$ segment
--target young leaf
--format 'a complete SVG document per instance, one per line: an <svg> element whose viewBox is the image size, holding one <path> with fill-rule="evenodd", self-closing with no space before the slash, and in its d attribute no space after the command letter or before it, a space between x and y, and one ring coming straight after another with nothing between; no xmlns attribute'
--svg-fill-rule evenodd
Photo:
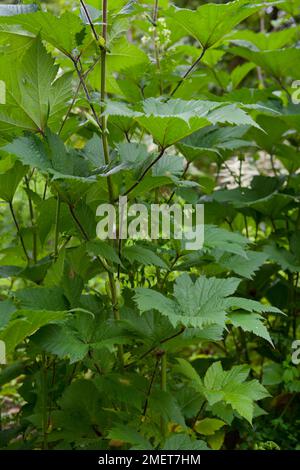
<svg viewBox="0 0 300 470"><path fill-rule="evenodd" d="M233 278L223 279L199 277L194 284L188 274L182 274L176 281L173 294L174 300L168 298L158 292L149 289L141 288L136 288L135 300L141 312L155 309L168 317L173 326L182 325L186 327L202 327L207 325L216 324L225 325L226 309L227 305L226 298L236 290L240 280Z"/></svg>
<svg viewBox="0 0 300 470"><path fill-rule="evenodd" d="M231 407L251 423L252 421L254 409L254 401L262 399L268 396L268 393L264 387L256 380L246 381L249 371L248 367L242 366L235 366L228 371L224 371L220 362L215 362L207 371L204 378L204 384L205 388L204 393L211 406L219 402L223 402Z"/></svg>
<svg viewBox="0 0 300 470"><path fill-rule="evenodd" d="M199 433L200 434L208 436L211 435L215 434L215 432L222 428L225 424L222 420L217 419L213 418L205 418L202 420L196 421L196 422L194 426L195 431Z"/></svg>

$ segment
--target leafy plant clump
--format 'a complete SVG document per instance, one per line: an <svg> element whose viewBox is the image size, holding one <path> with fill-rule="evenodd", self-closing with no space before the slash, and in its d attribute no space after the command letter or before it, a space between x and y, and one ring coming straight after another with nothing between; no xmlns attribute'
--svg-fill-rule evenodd
<svg viewBox="0 0 300 470"><path fill-rule="evenodd" d="M0 6L0 345L5 345L6 363L0 370L0 449L165 449L169 450L244 449L296 449L299 445L300 372L293 344L299 339L300 273L300 93L299 0L284 2L237 0L226 3L156 0L76 0L35 5ZM205 204L204 246L196 250L189 250L185 239L99 239L96 234L98 205L108 203L116 207L120 196L126 196L129 204Z"/></svg>

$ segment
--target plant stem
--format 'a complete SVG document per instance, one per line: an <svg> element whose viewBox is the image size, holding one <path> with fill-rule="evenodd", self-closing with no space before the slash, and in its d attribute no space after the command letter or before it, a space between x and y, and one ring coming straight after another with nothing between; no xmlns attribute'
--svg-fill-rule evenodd
<svg viewBox="0 0 300 470"><path fill-rule="evenodd" d="M94 106L86 84L84 78L80 69L78 65L78 60L74 59L71 59L73 63L82 87L84 91L91 110L94 118L97 124L101 131L102 131L101 124L98 116Z"/></svg>
<svg viewBox="0 0 300 470"><path fill-rule="evenodd" d="M58 246L59 230L59 226L60 210L61 204L59 195L57 195L56 213L55 220L55 232L54 251L54 260L56 260L58 256Z"/></svg>
<svg viewBox="0 0 300 470"><path fill-rule="evenodd" d="M37 236L36 229L34 212L32 200L30 193L30 189L29 180L26 175L25 178L25 184L27 189L27 193L29 208L30 217L31 223L32 233L33 241L32 239L33 247L33 258L35 265L37 262Z"/></svg>
<svg viewBox="0 0 300 470"><path fill-rule="evenodd" d="M48 447L48 434L47 436L48 428L48 423L47 402L47 376L46 361L46 357L45 353L43 353L42 358L42 368L41 372L42 376L42 407L43 411L42 416L43 416L42 421L43 419L43 442L42 447L45 451Z"/></svg>
<svg viewBox="0 0 300 470"><path fill-rule="evenodd" d="M30 262L30 260L25 244L23 237L21 233L19 224L16 217L13 206L12 201L9 201L9 206L12 217L17 231L18 236L20 240L23 250L24 253L28 263Z"/></svg>
<svg viewBox="0 0 300 470"><path fill-rule="evenodd" d="M83 0L80 0L80 3L83 9L89 24L92 30L92 32L97 42L99 38L94 26L93 22L90 16L86 5L85 4Z"/></svg>
<svg viewBox="0 0 300 470"><path fill-rule="evenodd" d="M83 237L85 241L90 241L89 235L87 233L79 219L75 212L74 208L70 203L69 205L69 209L72 217L75 223ZM111 268L108 266L104 258L99 257L101 256L96 256L96 258L105 271L110 272L111 272Z"/></svg>
<svg viewBox="0 0 300 470"><path fill-rule="evenodd" d="M162 391L166 391L167 389L167 356L165 350L164 353L161 358L161 389Z"/></svg>
<svg viewBox="0 0 300 470"><path fill-rule="evenodd" d="M110 162L109 148L107 136L108 135L107 124L107 119L104 113L105 109L106 91L106 61L107 31L108 7L107 0L102 0L102 35L104 42L104 46L101 50L101 82L100 87L101 105L101 116L102 142L105 162L108 166ZM120 313L117 292L116 283L113 272L108 272L113 314L116 321L120 320ZM110 176L107 176L107 184L110 203L114 204L114 193L112 180ZM121 370L124 370L124 359L123 346L118 344L118 354Z"/></svg>
<svg viewBox="0 0 300 470"><path fill-rule="evenodd" d="M155 365L154 370L151 377L150 382L148 389L146 398L143 409L142 417L145 418L147 412L149 400L151 393L154 381L158 367L160 359L160 357L157 357Z"/></svg>
<svg viewBox="0 0 300 470"><path fill-rule="evenodd" d="M48 176L47 179L46 179L44 188L43 193L43 200L47 199L46 198L47 191L48 187Z"/></svg>
<svg viewBox="0 0 300 470"><path fill-rule="evenodd" d="M155 57L156 65L159 76L160 95L161 93L161 96L163 92L162 85L161 74L160 65L159 48L157 42L157 28L158 10L158 6L159 0L154 0L153 17L152 19L153 23L153 41L154 45Z"/></svg>
<svg viewBox="0 0 300 470"><path fill-rule="evenodd" d="M187 78L197 66L199 64L203 57L205 53L206 49L204 48L203 48L200 55L196 60L189 68L183 76L179 81L167 99L167 101L172 98L177 91Z"/></svg>
<svg viewBox="0 0 300 470"><path fill-rule="evenodd" d="M126 196L132 192L141 182L150 170L161 158L164 155L165 149L161 149L161 150L158 155L145 169L141 174L134 184L127 190L123 194L122 196Z"/></svg>
<svg viewBox="0 0 300 470"><path fill-rule="evenodd" d="M107 137L107 119L104 113L105 109L106 89L106 48L101 49L101 89L100 93L101 99L101 119L102 137L102 141L104 157L106 165L109 165L110 162L109 149ZM107 37L107 0L102 0L102 15L103 13L102 22L102 36L106 45ZM114 195L112 181L110 176L108 176L107 179L108 190L110 202L113 203L114 201Z"/></svg>
<svg viewBox="0 0 300 470"><path fill-rule="evenodd" d="M134 365L143 359L151 353L157 348L157 346L153 346L144 353L135 361L127 365L125 368L128 368ZM167 337L159 341L160 346L161 345L175 338L180 335L185 331L185 327L183 326L182 326L179 331L170 336Z"/></svg>
<svg viewBox="0 0 300 470"><path fill-rule="evenodd" d="M81 85L81 81L79 81L71 103L68 109L60 127L58 134L60 135L66 122L67 121L70 114L72 110L78 95L80 88Z"/></svg>
<svg viewBox="0 0 300 470"><path fill-rule="evenodd" d="M181 178L183 179L185 177L192 162L191 161L187 161L186 166L182 174ZM176 189L174 189L171 194L167 202L169 205L174 196L176 192Z"/></svg>
<svg viewBox="0 0 300 470"><path fill-rule="evenodd" d="M167 390L167 358L166 351L164 351L164 353L161 357L161 388L162 392L166 392ZM163 417L161 417L161 432L163 437L165 437L167 429L166 428L166 423Z"/></svg>

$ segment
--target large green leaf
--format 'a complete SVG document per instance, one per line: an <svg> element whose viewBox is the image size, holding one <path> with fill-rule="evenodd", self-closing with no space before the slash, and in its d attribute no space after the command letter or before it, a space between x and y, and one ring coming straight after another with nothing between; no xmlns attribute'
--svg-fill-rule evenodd
<svg viewBox="0 0 300 470"><path fill-rule="evenodd" d="M39 11L35 13L23 14L8 18L0 18L0 24L11 25L20 25L25 30L37 35L41 35L42 39L46 41L67 55L71 55L72 51L82 43L86 33L86 26L83 24L78 16L70 12L65 12L59 17L56 16L49 12Z"/></svg>
<svg viewBox="0 0 300 470"><path fill-rule="evenodd" d="M79 152L74 151L69 153L59 136L54 134L47 130L46 133L46 139L41 139L37 136L32 134L20 137L16 137L13 141L4 147L6 151L13 155L24 164L38 169L42 172L48 172L56 179L69 179L69 184L74 180L78 186L80 181L83 184L95 181L95 177L85 178L89 176L88 162L83 158Z"/></svg>
<svg viewBox="0 0 300 470"><path fill-rule="evenodd" d="M205 155L215 159L222 150L235 150L253 145L251 142L244 139L249 127L240 125L242 126L230 127L225 127L211 126L202 130L198 131L187 137L177 144L177 147L188 160L194 160L202 157Z"/></svg>
<svg viewBox="0 0 300 470"><path fill-rule="evenodd" d="M280 31L274 31L270 33L260 32L255 32L251 30L241 30L234 33L230 35L228 39L232 40L239 45L239 44L243 45L244 42L249 43L255 46L260 50L268 51L282 48L294 41L298 34L298 28L290 28L288 29L284 29Z"/></svg>
<svg viewBox="0 0 300 470"><path fill-rule="evenodd" d="M171 14L177 22L179 27L182 27L190 35L197 39L202 47L206 49L213 46L221 40L239 23L262 8L262 4L258 4L247 0L237 0L222 4L208 4L198 7L197 10L183 9L177 9Z"/></svg>
<svg viewBox="0 0 300 470"><path fill-rule="evenodd" d="M300 50L295 48L261 51L256 51L241 47L236 47L232 49L233 53L242 57L254 63L262 68L271 75L278 78L289 77L296 78L294 79L300 78L300 73L299 68L297 65L300 60Z"/></svg>
<svg viewBox="0 0 300 470"><path fill-rule="evenodd" d="M142 111L132 109L123 103L109 102L106 109L106 115L135 119L154 139L161 147L166 148L186 137L194 133L194 132L211 124L224 123L239 125L250 125L259 127L253 119L240 107L236 104L228 104L228 102L220 102L193 100L187 101L179 99L174 99L166 101L159 98L150 98L141 103Z"/></svg>
<svg viewBox="0 0 300 470"><path fill-rule="evenodd" d="M176 281L174 288L174 300L166 297L162 294L153 290L142 288L136 288L135 300L141 312L155 309L168 317L173 326L180 325L187 327L202 327L207 325L216 324L224 325L225 323L227 304L226 297L234 293L238 286L240 281L234 278L223 279L200 277L195 282L186 274L182 274Z"/></svg>
<svg viewBox="0 0 300 470"><path fill-rule="evenodd" d="M10 54L13 62L17 54L19 59L23 55L30 46L34 40L34 35L28 32L23 29L18 25L12 25L2 24L0 19L0 52L6 54L4 55Z"/></svg>
<svg viewBox="0 0 300 470"><path fill-rule="evenodd" d="M0 339L5 342L7 353L12 353L15 347L19 344L38 330L38 329L47 324L61 320L65 318L67 312L58 311L36 310L18 310L12 315L11 319L4 329L0 332Z"/></svg>
<svg viewBox="0 0 300 470"><path fill-rule="evenodd" d="M29 130L36 132L45 132L48 121L54 127L58 126L58 120L62 115L67 106L67 99L71 96L70 75L63 76L56 80L58 69L49 53L48 54L42 43L40 37L37 37L21 60L16 63L14 67L10 67L5 64L5 57L1 64L0 77L6 84L6 103L0 106L0 130L4 133L12 133L19 129Z"/></svg>

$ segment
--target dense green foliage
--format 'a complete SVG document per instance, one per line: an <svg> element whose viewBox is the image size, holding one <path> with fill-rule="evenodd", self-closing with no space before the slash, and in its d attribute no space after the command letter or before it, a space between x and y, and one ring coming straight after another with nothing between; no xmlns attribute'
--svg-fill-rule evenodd
<svg viewBox="0 0 300 470"><path fill-rule="evenodd" d="M18 5L18 14L9 14L2 5L0 20L0 80L6 85L0 108L0 340L5 342L7 362L0 370L0 448L5 449L293 449L299 447L300 369L291 360L293 341L299 338L300 272L300 102L300 55L299 0L281 2L238 0L225 4L189 1L147 0L135 1L119 0L76 2L46 2L36 11L21 13L29 5ZM205 237L203 249L189 251L182 240L99 240L96 236L97 208L100 203L113 203L125 193L131 203L205 203Z"/></svg>

